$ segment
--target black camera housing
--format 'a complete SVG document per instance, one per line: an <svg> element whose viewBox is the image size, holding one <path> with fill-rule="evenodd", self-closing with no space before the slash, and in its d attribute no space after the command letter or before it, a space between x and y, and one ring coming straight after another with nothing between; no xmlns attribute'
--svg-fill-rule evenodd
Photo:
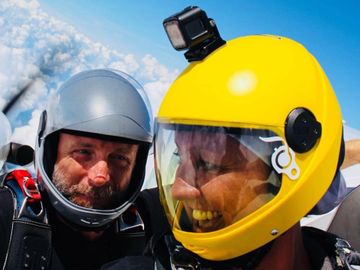
<svg viewBox="0 0 360 270"><path fill-rule="evenodd" d="M226 43L220 36L214 20L208 18L205 12L198 7L194 6L189 6L182 11L169 17L163 21L163 25L170 41L173 47L177 50L188 50L185 54L186 59L190 62L204 59L208 55L216 49Z"/></svg>

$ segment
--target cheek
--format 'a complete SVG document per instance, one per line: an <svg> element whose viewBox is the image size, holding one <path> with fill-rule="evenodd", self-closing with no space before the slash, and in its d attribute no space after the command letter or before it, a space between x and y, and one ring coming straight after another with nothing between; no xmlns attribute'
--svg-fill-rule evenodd
<svg viewBox="0 0 360 270"><path fill-rule="evenodd" d="M202 194L205 199L207 203L217 210L223 211L229 209L229 205L233 205L238 200L238 196L241 189L241 185L239 180L240 180L237 174L232 173L230 174L224 174L213 178L207 183L201 187Z"/></svg>
<svg viewBox="0 0 360 270"><path fill-rule="evenodd" d="M87 170L82 167L79 163L74 160L70 158L65 158L60 161L56 164L55 165L57 171L61 173L69 186L72 185L79 183L87 174Z"/></svg>
<svg viewBox="0 0 360 270"><path fill-rule="evenodd" d="M119 169L113 170L114 172L111 176L112 181L116 186L119 191L126 189L130 182L131 178L131 174L132 170L130 168L128 169Z"/></svg>
<svg viewBox="0 0 360 270"><path fill-rule="evenodd" d="M241 211L244 208L257 196L253 187L256 182L252 176L241 173L228 173L230 174L225 174L212 179L212 180L202 187L202 191L204 198L208 204L212 209L217 210L221 212L225 221L225 224L231 224L233 220Z"/></svg>

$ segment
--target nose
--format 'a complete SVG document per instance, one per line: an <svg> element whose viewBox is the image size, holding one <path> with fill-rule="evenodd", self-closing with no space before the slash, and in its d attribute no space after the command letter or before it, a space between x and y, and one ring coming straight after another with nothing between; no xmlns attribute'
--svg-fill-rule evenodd
<svg viewBox="0 0 360 270"><path fill-rule="evenodd" d="M196 199L200 197L200 190L197 188L193 186L180 177L176 177L176 178L172 187L171 192L174 199L179 200L187 200Z"/></svg>
<svg viewBox="0 0 360 270"><path fill-rule="evenodd" d="M97 162L89 169L88 175L89 179L89 184L93 186L98 187L102 186L106 184L110 181L109 168L107 162L103 160L101 160Z"/></svg>

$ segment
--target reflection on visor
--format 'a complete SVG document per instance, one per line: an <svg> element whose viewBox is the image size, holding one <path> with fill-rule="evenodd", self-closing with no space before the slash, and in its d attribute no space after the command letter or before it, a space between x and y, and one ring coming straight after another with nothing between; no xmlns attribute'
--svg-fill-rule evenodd
<svg viewBox="0 0 360 270"><path fill-rule="evenodd" d="M182 125L159 124L155 145L158 178L168 213L174 225L184 231L207 232L214 231L230 225L255 211L273 199L278 192L281 184L279 175L272 168L270 159L274 148L280 146L281 142L268 143L259 138L275 136L274 132L266 130Z"/></svg>

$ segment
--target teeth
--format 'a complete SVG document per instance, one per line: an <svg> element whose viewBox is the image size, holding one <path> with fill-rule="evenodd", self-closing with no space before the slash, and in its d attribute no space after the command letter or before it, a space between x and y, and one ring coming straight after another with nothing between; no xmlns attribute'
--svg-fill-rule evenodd
<svg viewBox="0 0 360 270"><path fill-rule="evenodd" d="M211 220L219 216L218 212L214 211L208 211L196 210L194 209L192 213L192 215L194 219L202 221L207 220Z"/></svg>

